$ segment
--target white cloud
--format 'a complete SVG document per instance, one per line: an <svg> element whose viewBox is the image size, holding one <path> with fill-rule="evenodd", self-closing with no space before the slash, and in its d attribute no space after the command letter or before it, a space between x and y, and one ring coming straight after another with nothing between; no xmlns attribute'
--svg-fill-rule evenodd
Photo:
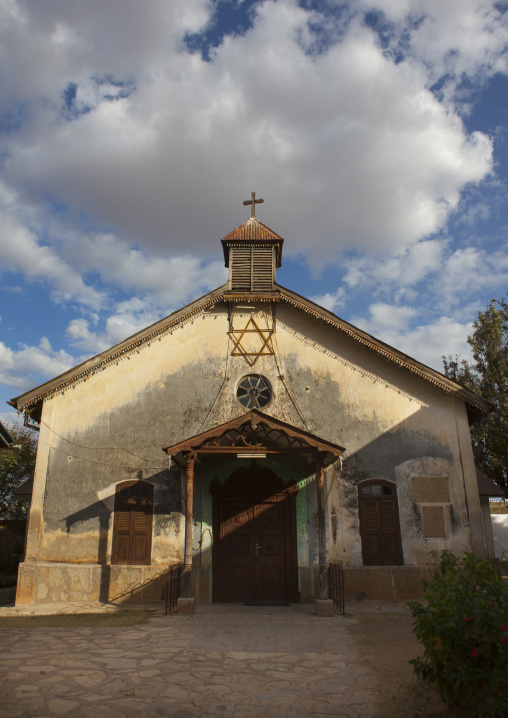
<svg viewBox="0 0 508 718"><path fill-rule="evenodd" d="M66 371L78 362L69 354L63 350L53 350L47 338L42 336L39 346L20 345L20 349L12 349L0 340L0 383L16 388L21 391L26 390Z"/></svg>
<svg viewBox="0 0 508 718"><path fill-rule="evenodd" d="M7 424L7 428L9 431L9 424L14 424L19 426L23 426L23 421L22 417L18 417L17 411L11 410L12 411L0 412L0 420L4 425Z"/></svg>
<svg viewBox="0 0 508 718"><path fill-rule="evenodd" d="M266 198L262 219L292 239L286 250L306 253L312 263L335 260L341 249L354 248L370 251L400 251L442 227L467 183L480 181L492 168L492 140L480 133L467 134L452 106L440 103L428 89L432 76L418 33L428 36L425 22L411 33L412 54L398 64L379 47L375 34L355 19L339 41L318 56L306 52L313 41L307 22L316 15L303 9L293 0L260 3L254 25L245 35L225 38L208 63L182 49L183 34L204 26L212 7L203 1L195 4L153 2L149 12L132 2L119 23L115 4L104 2L96 14L78 4L22 5L22 20L10 21L4 35L4 51L16 69L4 96L21 103L30 98L27 123L11 135L5 175L31 202L43 202L49 196L107 226L129 241L138 241L141 251L178 254L191 248L201 254L232 228L223 217L243 218L240 203L254 188ZM439 38L439 47L431 46L432 62L454 49L455 26L477 19L492 27L493 49L483 35L471 49L475 64L493 65L502 34L493 9L486 21L484 7L469 1L465 20L457 2L446 14L433 4L428 21ZM90 111L67 123L61 113L62 93L71 81L77 85L77 109L90 106ZM111 87L94 84L96 78L111 76L129 83L131 95L114 101L106 97ZM408 16L424 10L416 3L407 5ZM461 35L461 53L468 45Z"/></svg>
<svg viewBox="0 0 508 718"><path fill-rule="evenodd" d="M134 293L143 292L143 306L149 304L172 309L191 297L222 285L228 277L223 261L202 262L199 258L188 255L168 257L150 256L137 249L130 248L110 234L84 236L79 244L75 243L65 250L66 257L73 266L81 265L82 269L99 274L103 281ZM142 301L138 296L136 301Z"/></svg>
<svg viewBox="0 0 508 718"><path fill-rule="evenodd" d="M394 333L398 334L406 330L411 322L418 314L418 310L412 307L391 305L383 302L377 302L369 306L370 317L368 320L360 318L352 320L352 323L357 325L372 334L379 337L381 333Z"/></svg>
<svg viewBox="0 0 508 718"><path fill-rule="evenodd" d="M383 257L371 257L365 256L351 260L345 263L346 273L344 280L350 287L356 287L361 284L374 283L380 288L387 289L411 287L424 279L442 266L444 254L447 244L446 240L433 239L419 242L403 252Z"/></svg>
<svg viewBox="0 0 508 718"><path fill-rule="evenodd" d="M353 323L378 338L415 359L439 371L443 371L442 355L457 355L470 360L470 350L466 337L472 333L472 322L461 322L445 315L430 324L423 324L410 328L411 321L417 316L418 312L412 308L391 306L380 303L370 306L370 317L366 319L358 318Z"/></svg>
<svg viewBox="0 0 508 718"><path fill-rule="evenodd" d="M508 252L502 250L491 252L474 247L459 248L450 254L433 284L434 292L442 297L451 304L468 304L475 293L482 290L494 293L505 291L508 284Z"/></svg>
<svg viewBox="0 0 508 718"><path fill-rule="evenodd" d="M159 314L151 313L143 309L137 313L124 308L108 317L103 330L92 331L90 322L84 318L77 318L72 320L67 327L66 332L73 345L88 354L98 354L142 329L148 326L161 318Z"/></svg>
<svg viewBox="0 0 508 718"><path fill-rule="evenodd" d="M346 293L344 288L340 287L334 292L312 297L310 299L323 307L331 311L335 312L343 306L344 306Z"/></svg>
<svg viewBox="0 0 508 718"><path fill-rule="evenodd" d="M45 282L51 287L54 297L58 300L68 300L73 299L86 306L98 308L104 303L104 294L85 284L79 273L74 270L59 257L54 247L41 245L35 233L28 228L25 223L7 208L0 208L0 268L4 271L21 271L29 281L37 280Z"/></svg>

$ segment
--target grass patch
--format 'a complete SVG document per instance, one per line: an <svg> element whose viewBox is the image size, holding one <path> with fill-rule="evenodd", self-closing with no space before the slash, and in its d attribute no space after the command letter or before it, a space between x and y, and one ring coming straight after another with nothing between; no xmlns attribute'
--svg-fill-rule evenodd
<svg viewBox="0 0 508 718"><path fill-rule="evenodd" d="M131 626L146 623L153 614L142 610L132 610L130 611L120 611L113 613L104 613L68 614L33 616L6 616L0 617L0 629L39 628L47 628L52 627L68 628L102 626L102 627Z"/></svg>

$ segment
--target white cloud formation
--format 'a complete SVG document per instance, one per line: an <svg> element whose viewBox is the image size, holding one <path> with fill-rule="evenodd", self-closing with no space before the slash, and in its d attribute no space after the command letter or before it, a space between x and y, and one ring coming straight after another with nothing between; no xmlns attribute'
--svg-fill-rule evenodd
<svg viewBox="0 0 508 718"><path fill-rule="evenodd" d="M380 333L390 332L400 334L407 329L412 320L418 315L418 310L412 307L391 305L383 302L377 302L369 306L370 318L367 320L360 318L352 320L353 324L356 324L367 331L379 337Z"/></svg>
<svg viewBox="0 0 508 718"><path fill-rule="evenodd" d="M318 15L300 8L295 0L266 1L257 6L255 25L242 36L230 36L213 52L211 63L183 50L184 32L200 30L207 22L212 7L205 2L151 2L150 13L131 1L119 24L116 3L102 2L95 13L86 5L47 2L10 4L11 13L4 11L4 51L16 68L4 94L13 103L26 103L27 121L11 136L4 176L33 203L51 197L78 212L84 207L92 220L112 228L144 251L179 253L192 246L196 253L208 252L210 244L232 229L223 222L235 206L241 222L240 203L254 187L266 197L262 219L292 239L287 250L306 253L312 263L333 261L341 250L354 247L370 251L401 250L442 227L467 183L480 181L492 168L492 140L479 132L468 135L452 105L439 102L428 88L438 67L455 51L458 36L462 55L471 41L471 59L456 68L493 68L500 53L504 27L492 4L467 1L466 6L453 2L445 13L437 4L408 3L404 15L390 3L374 3L402 26L420 13L428 18L413 29L406 57L398 64L379 44L375 33L354 16L345 30L337 42L318 55L309 52L315 41L307 23ZM62 109L64 89L75 83L74 112L90 110L68 122ZM419 33L427 40L431 35L439 40L429 46L430 61ZM126 97L112 82L125 81ZM474 33L474 20L480 23L481 32Z"/></svg>
<svg viewBox="0 0 508 718"><path fill-rule="evenodd" d="M202 262L199 258L189 255L183 255L170 257L150 256L137 249L130 248L111 234L93 234L64 248L65 258L74 266L80 264L83 270L99 274L103 281L133 293L139 302L141 292L146 304L160 306L168 311L177 307L190 296L197 296L224 283L228 277L223 261Z"/></svg>
<svg viewBox="0 0 508 718"><path fill-rule="evenodd" d="M325 308L336 313L345 303L346 293L344 287L339 287L335 292L317 296L311 297L311 300Z"/></svg>
<svg viewBox="0 0 508 718"><path fill-rule="evenodd" d="M443 371L442 355L458 355L469 360L471 359L470 349L466 337L472 333L472 322L466 322L462 323L451 317L443 316L433 322L410 327L411 321L417 316L418 312L412 308L392 306L382 303L377 303L369 307L370 314L369 318L357 318L353 323L378 338L415 359L439 371Z"/></svg>
<svg viewBox="0 0 508 718"><path fill-rule="evenodd" d="M67 327L66 333L73 345L88 354L98 354L160 319L160 315L148 312L144 306L139 307L138 312L130 310L126 307L121 307L107 318L103 330L92 330L92 322L84 318L77 318L72 320Z"/></svg>
<svg viewBox="0 0 508 718"><path fill-rule="evenodd" d="M508 252L504 250L489 252L484 249L473 247L459 248L451 254L433 283L433 291L442 297L449 305L458 304L467 305L479 290L492 292L493 296L499 292L504 293L508 284Z"/></svg>
<svg viewBox="0 0 508 718"><path fill-rule="evenodd" d="M46 337L42 337L39 346L20 345L20 349L12 349L0 340L0 383L17 389L21 392L26 390L66 371L77 362L72 356L63 350L53 350L50 343Z"/></svg>
<svg viewBox="0 0 508 718"><path fill-rule="evenodd" d="M502 7L497 3L486 0L403 0L380 0L375 3L364 3L364 6L377 7L384 11L388 19L396 23L399 33L409 31L409 51L416 60L426 63L430 73L430 79L435 82L446 74L451 85L463 76L490 75L507 71L506 47L508 43L508 23Z"/></svg>
<svg viewBox="0 0 508 718"><path fill-rule="evenodd" d="M381 257L373 257L364 256L345 262L346 272L344 282L351 287L356 287L361 283L375 284L383 290L413 286L438 269L442 266L447 241L442 239L434 239L418 242L403 252Z"/></svg>
<svg viewBox="0 0 508 718"><path fill-rule="evenodd" d="M85 284L80 274L63 261L58 255L55 248L41 243L35 232L28 227L25 222L7 207L0 206L0 272L11 271L21 271L29 281L39 280L48 284L57 300L68 300L72 299L88 307L100 308L104 303L104 294Z"/></svg>

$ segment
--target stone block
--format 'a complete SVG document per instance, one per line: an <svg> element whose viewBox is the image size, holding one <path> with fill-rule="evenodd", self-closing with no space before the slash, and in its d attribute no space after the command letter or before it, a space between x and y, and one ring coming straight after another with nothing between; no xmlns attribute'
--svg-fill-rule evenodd
<svg viewBox="0 0 508 718"><path fill-rule="evenodd" d="M327 600L320 599L316 599L316 616L321 617L334 617L334 608L332 599L325 599Z"/></svg>
<svg viewBox="0 0 508 718"><path fill-rule="evenodd" d="M196 597L198 602L205 602L207 603L211 601L211 584L210 569L206 568L197 568L192 570L196 575L195 586L196 584Z"/></svg>
<svg viewBox="0 0 508 718"><path fill-rule="evenodd" d="M34 599L36 575L35 574L35 567L22 564L19 564L18 577L16 594L15 605L29 605L33 603Z"/></svg>
<svg viewBox="0 0 508 718"><path fill-rule="evenodd" d="M363 600L361 599L384 601L393 601L395 600L392 582L392 567L386 566L374 566L370 567L365 566L361 567L345 567L344 572L344 582L345 596L346 600Z"/></svg>
<svg viewBox="0 0 508 718"><path fill-rule="evenodd" d="M196 610L196 601L195 597L187 598L181 597L177 599L177 615L194 615Z"/></svg>
<svg viewBox="0 0 508 718"><path fill-rule="evenodd" d="M433 566L402 566L392 568L393 573L395 596L396 601L416 600L422 598L424 593L423 581L432 579L434 570Z"/></svg>
<svg viewBox="0 0 508 718"><path fill-rule="evenodd" d="M142 601L142 595L143 571L141 567L133 567L126 565L118 565L111 565L109 593L109 600L121 603L132 601Z"/></svg>
<svg viewBox="0 0 508 718"><path fill-rule="evenodd" d="M308 567L299 567L300 589L300 598L302 602L306 602L310 601L313 596L312 579L311 573L312 569Z"/></svg>
<svg viewBox="0 0 508 718"><path fill-rule="evenodd" d="M153 570L145 571L144 578L142 596L142 600L146 602L153 602L160 601L167 582L166 576L160 576L161 567L153 567Z"/></svg>
<svg viewBox="0 0 508 718"><path fill-rule="evenodd" d="M46 602L85 601L91 600L90 592L91 584L90 566L77 566L66 564L42 564L37 567L38 574L35 600L39 603Z"/></svg>

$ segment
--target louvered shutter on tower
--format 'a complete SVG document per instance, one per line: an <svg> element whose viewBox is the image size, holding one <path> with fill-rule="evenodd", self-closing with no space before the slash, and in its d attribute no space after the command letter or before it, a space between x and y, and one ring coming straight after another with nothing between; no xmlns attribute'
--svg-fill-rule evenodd
<svg viewBox="0 0 508 718"><path fill-rule="evenodd" d="M260 246L249 245L245 246L236 246L231 248L230 266L231 278L231 289L234 291L273 291L274 273L274 250L272 246Z"/></svg>

